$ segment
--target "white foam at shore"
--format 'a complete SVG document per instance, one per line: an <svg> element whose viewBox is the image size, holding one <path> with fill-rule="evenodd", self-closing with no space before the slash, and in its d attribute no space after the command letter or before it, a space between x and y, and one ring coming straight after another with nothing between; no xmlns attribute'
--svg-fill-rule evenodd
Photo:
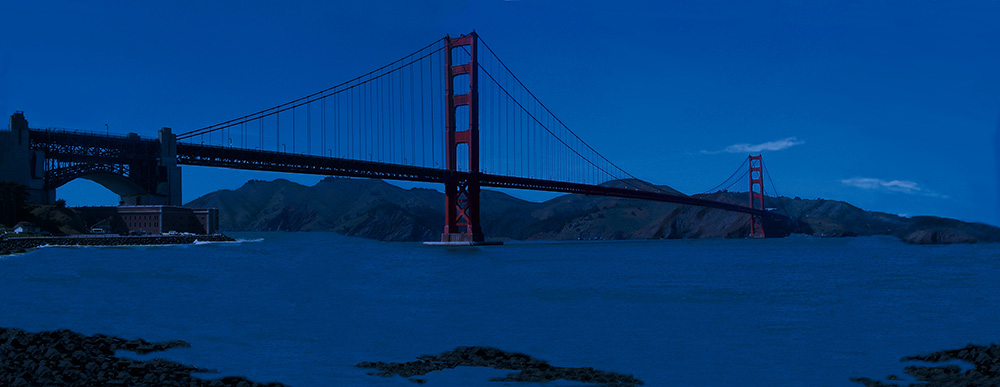
<svg viewBox="0 0 1000 387"><path fill-rule="evenodd" d="M265 238L254 238L252 239L238 239L231 241L200 241L196 239L190 243L178 243L156 244L131 244L109 245L79 245L45 244L27 249L27 253L34 249L51 248L123 248L146 247L180 246L191 245L226 244L238 244L246 242L262 242ZM16 255L20 255L25 253L19 253L17 254L11 254L0 256L0 258Z"/></svg>
<svg viewBox="0 0 1000 387"><path fill-rule="evenodd" d="M196 245L215 244L229 244L249 242L262 242L265 238L256 238L252 239L236 239L232 241L200 241L196 239L191 243Z"/></svg>

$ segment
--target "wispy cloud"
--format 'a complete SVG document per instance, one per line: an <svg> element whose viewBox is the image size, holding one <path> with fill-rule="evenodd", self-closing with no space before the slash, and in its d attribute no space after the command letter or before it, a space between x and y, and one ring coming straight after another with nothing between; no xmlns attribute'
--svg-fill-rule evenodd
<svg viewBox="0 0 1000 387"><path fill-rule="evenodd" d="M793 146L804 144L806 142L798 140L796 137L791 137L780 140L772 141L759 144L751 144L747 143L730 145L723 149L718 151L702 151L703 154L736 153L758 153L764 151L776 151L786 149Z"/></svg>
<svg viewBox="0 0 1000 387"><path fill-rule="evenodd" d="M873 178L856 177L852 178L839 180L843 184L849 186L863 189L887 192L893 192L906 194L927 196L932 197L947 198L947 196L939 194L921 187L916 182L903 180L885 180Z"/></svg>

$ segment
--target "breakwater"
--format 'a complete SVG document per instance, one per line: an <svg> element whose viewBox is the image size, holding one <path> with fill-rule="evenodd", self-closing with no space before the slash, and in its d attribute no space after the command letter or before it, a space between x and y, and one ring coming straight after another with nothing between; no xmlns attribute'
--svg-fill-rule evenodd
<svg viewBox="0 0 1000 387"><path fill-rule="evenodd" d="M222 234L212 235L166 235L142 236L94 235L86 235L51 237L13 237L0 240L0 255L23 253L42 246L126 246L159 245L190 244L197 241L204 242L219 242L234 241L234 239Z"/></svg>

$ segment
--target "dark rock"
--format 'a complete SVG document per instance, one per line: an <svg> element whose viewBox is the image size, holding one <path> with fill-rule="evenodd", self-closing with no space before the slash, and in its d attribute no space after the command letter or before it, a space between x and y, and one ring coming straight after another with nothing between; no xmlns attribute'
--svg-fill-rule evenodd
<svg viewBox="0 0 1000 387"><path fill-rule="evenodd" d="M216 385L222 386L257 387L264 386L241 377L229 377L213 381L201 379L191 376L191 372L205 372L206 370L162 359L143 361L114 357L115 350L128 350L143 354L178 347L189 347L189 343L182 341L152 343L141 339L129 340L103 335L85 336L67 330L33 333L14 328L0 328L0 386L88 386L95 385L118 386L174 386L197 387ZM280 383L271 383L265 386L280 387Z"/></svg>
<svg viewBox="0 0 1000 387"><path fill-rule="evenodd" d="M913 232L903 238L904 241L911 244L943 244L966 243L974 243L978 242L975 238L959 230L945 229L920 229Z"/></svg>
<svg viewBox="0 0 1000 387"><path fill-rule="evenodd" d="M985 346L970 345L961 349L942 351L924 355L904 357L901 361L913 361L938 362L959 360L970 364L971 368L963 372L961 367L956 364L932 367L924 366L908 366L904 368L905 372L913 377L921 383L910 384L909 387L981 386L1000 386L1000 346L995 345ZM851 380L869 387L898 387L898 384L891 384L866 378L851 378ZM899 377L891 376L887 380L899 380Z"/></svg>
<svg viewBox="0 0 1000 387"><path fill-rule="evenodd" d="M481 347L459 347L454 350L437 355L427 355L419 356L417 361L402 363L366 362L357 363L356 368L372 368L382 371L369 374L388 377L397 375L407 378L426 374L430 372L462 366L487 367L498 369L516 370L521 372L510 374L503 378L495 378L491 381L544 382L562 379L566 380L600 384L606 386L628 387L644 384L632 376L612 372L596 370L590 367L575 368L571 367L553 367L546 362L523 354L506 352L495 348ZM409 379L418 383L420 379Z"/></svg>

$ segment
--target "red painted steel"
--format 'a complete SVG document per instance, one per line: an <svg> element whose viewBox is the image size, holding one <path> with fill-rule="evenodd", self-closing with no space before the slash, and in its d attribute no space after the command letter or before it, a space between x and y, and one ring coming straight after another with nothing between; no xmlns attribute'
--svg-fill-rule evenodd
<svg viewBox="0 0 1000 387"><path fill-rule="evenodd" d="M457 171L458 145L465 144L468 149L468 172L462 179L456 175L449 176L445 180L446 205L445 210L445 224L441 242L480 242L484 240L480 219L479 142L479 127L477 37L474 31L470 34L455 38L445 37L446 109L446 170ZM459 106L468 106L469 116L469 130L456 130L456 114ZM469 93L457 94L453 87L455 77L469 74ZM454 65L452 60L453 50L468 47L470 58L469 63Z"/></svg>
<svg viewBox="0 0 1000 387"><path fill-rule="evenodd" d="M763 178L762 155L753 156L749 155L749 183L750 207L756 209L765 211L763 201L764 196L763 189ZM750 228L749 237L754 238L765 238L763 227L763 217L757 214L750 214Z"/></svg>

